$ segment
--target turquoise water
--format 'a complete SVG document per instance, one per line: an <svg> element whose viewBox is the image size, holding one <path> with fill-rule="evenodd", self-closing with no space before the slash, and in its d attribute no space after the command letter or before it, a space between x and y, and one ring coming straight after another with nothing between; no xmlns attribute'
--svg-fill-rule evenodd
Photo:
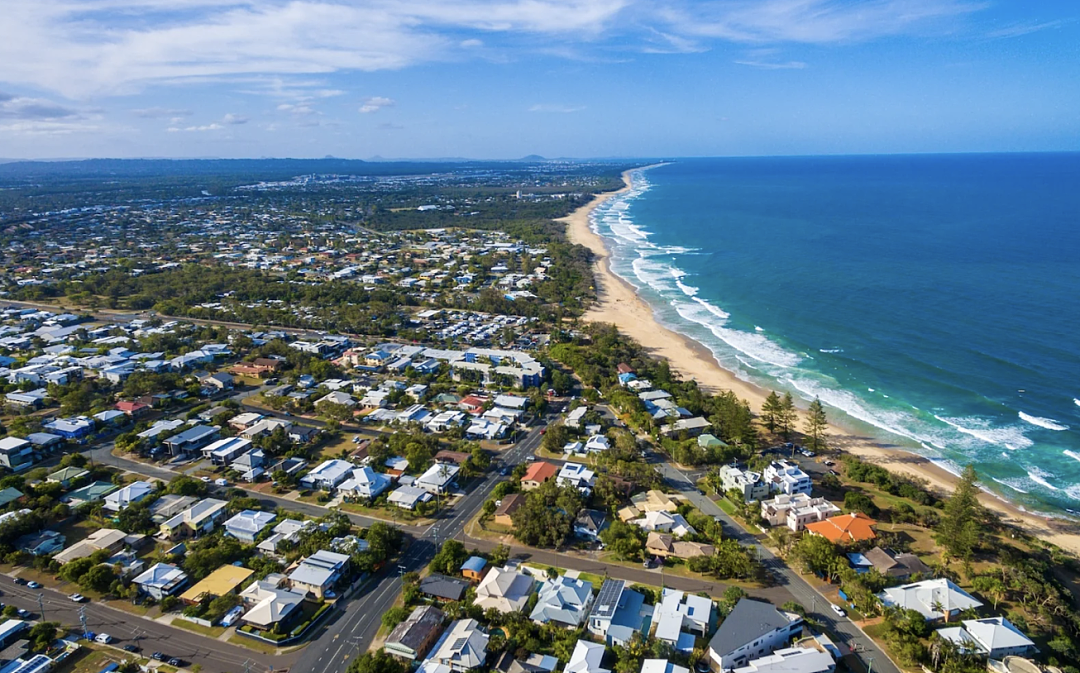
<svg viewBox="0 0 1080 673"><path fill-rule="evenodd" d="M723 366L754 382L828 404L834 420L925 456L953 471L973 463L989 489L1029 508L1054 513L1080 509L1080 195L1080 154L690 159L634 173L634 189L603 204L593 212L592 224L612 248L612 269L639 289L662 323L707 345Z"/></svg>

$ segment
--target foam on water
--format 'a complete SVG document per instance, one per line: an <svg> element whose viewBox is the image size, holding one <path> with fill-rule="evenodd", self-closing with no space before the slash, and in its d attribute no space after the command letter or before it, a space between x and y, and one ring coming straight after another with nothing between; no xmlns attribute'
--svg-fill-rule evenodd
<svg viewBox="0 0 1080 673"><path fill-rule="evenodd" d="M1064 431L1069 429L1069 426L1060 423L1054 419L1032 416L1021 411L1017 413L1021 419L1030 424L1050 430L1057 431Z"/></svg>
<svg viewBox="0 0 1080 673"><path fill-rule="evenodd" d="M1073 398L1073 402L1078 406L1080 406L1080 399L1076 398Z"/></svg>
<svg viewBox="0 0 1080 673"><path fill-rule="evenodd" d="M936 415L933 417L952 427L961 433L974 437L986 443L1001 446L1013 451L1030 447L1035 443L1023 434L1023 429L1017 426L1005 427L994 427L991 420L976 417L952 418Z"/></svg>
<svg viewBox="0 0 1080 673"><path fill-rule="evenodd" d="M691 303L675 299L669 301L680 317L707 328L713 335L729 346L760 363L782 368L788 368L797 365L800 360L799 356L789 352L760 334L753 334L725 327L728 315L722 311L714 311L708 302L695 298L695 302Z"/></svg>
<svg viewBox="0 0 1080 673"><path fill-rule="evenodd" d="M1057 476L1052 473L1048 472L1036 466L1032 466L1027 472L1028 476L1033 482L1053 491L1060 491L1061 489L1048 482L1046 478L1053 478Z"/></svg>
<svg viewBox="0 0 1080 673"><path fill-rule="evenodd" d="M1063 454L1075 460L1080 461L1080 454L1077 453L1068 449L1063 451Z"/></svg>
<svg viewBox="0 0 1080 673"><path fill-rule="evenodd" d="M996 482L1023 494L1027 494L1029 492L1017 485L1019 480L1013 479L1005 479L991 478Z"/></svg>

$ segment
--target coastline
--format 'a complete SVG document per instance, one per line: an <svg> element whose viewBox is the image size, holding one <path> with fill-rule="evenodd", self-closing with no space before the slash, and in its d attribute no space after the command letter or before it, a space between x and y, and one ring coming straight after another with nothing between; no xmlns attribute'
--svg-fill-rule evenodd
<svg viewBox="0 0 1080 673"><path fill-rule="evenodd" d="M557 221L567 223L567 239L590 249L593 254L593 269L597 300L584 316L586 320L613 324L619 331L635 340L654 356L665 358L681 376L696 380L703 389L711 391L730 390L749 403L754 412L759 412L768 393L760 387L742 380L730 371L723 369L705 346L660 324L656 319L650 305L638 296L635 288L614 273L609 266L610 253L603 238L591 230L589 219L591 213L598 205L631 189L631 173L650 166L623 172L624 188L596 195L592 201ZM831 422L826 437L831 448L846 452L895 472L912 476L924 481L935 490L951 494L958 478L928 459ZM984 506L999 513L1005 522L1020 527L1031 534L1080 556L1080 530L1070 521L1043 516L1028 511L991 493L983 492L980 499Z"/></svg>

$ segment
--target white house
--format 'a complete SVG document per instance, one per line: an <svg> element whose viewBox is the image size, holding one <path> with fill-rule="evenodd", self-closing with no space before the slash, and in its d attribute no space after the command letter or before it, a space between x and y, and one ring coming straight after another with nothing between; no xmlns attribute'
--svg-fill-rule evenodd
<svg viewBox="0 0 1080 673"><path fill-rule="evenodd" d="M388 503L394 504L401 508L409 510L414 510L419 503L430 501L433 497L431 493L421 488L406 485L395 489L388 497Z"/></svg>
<svg viewBox="0 0 1080 673"><path fill-rule="evenodd" d="M662 594L662 600L654 606L652 623L655 627L655 637L672 645L678 652L693 652L695 639L694 634L703 637L708 636L713 606L712 601L708 598L690 594L677 590L664 588Z"/></svg>
<svg viewBox="0 0 1080 673"><path fill-rule="evenodd" d="M912 609L923 615L926 620L931 621L944 618L948 615L952 617L967 609L981 607L983 604L946 578L937 578L886 589L877 595L886 607L894 606L905 609Z"/></svg>
<svg viewBox="0 0 1080 673"><path fill-rule="evenodd" d="M105 496L104 509L115 512L119 512L132 504L140 501L149 495L154 491L154 487L152 483L148 481L138 481L127 485L119 490Z"/></svg>
<svg viewBox="0 0 1080 673"><path fill-rule="evenodd" d="M732 490L738 491L745 502L752 502L767 497L769 492L769 486L760 474L748 470L744 470L732 465L725 465L718 470L722 489L725 493Z"/></svg>
<svg viewBox="0 0 1080 673"><path fill-rule="evenodd" d="M459 673L482 667L487 659L486 649L490 638L475 619L455 620L446 631L429 656L429 661L446 666L452 671Z"/></svg>
<svg viewBox="0 0 1080 673"><path fill-rule="evenodd" d="M771 654L749 661L745 666L734 669L734 673L831 673L836 667L834 658L829 652L817 649L798 647L781 648Z"/></svg>
<svg viewBox="0 0 1080 673"><path fill-rule="evenodd" d="M537 604L530 615L531 620L541 623L555 622L573 628L580 626L588 614L593 600L592 583L578 579L572 579L565 576L559 576L554 579L543 582L540 588Z"/></svg>
<svg viewBox="0 0 1080 673"><path fill-rule="evenodd" d="M937 635L954 643L962 650L1000 660L1007 656L1023 656L1035 650L1035 644L1015 626L1002 616L989 618L963 621L962 626L937 629Z"/></svg>
<svg viewBox="0 0 1080 673"><path fill-rule="evenodd" d="M586 495L590 494L595 484L596 478L595 472L581 464L568 462L562 466L556 478L558 486L573 486Z"/></svg>
<svg viewBox="0 0 1080 673"><path fill-rule="evenodd" d="M793 495L779 494L772 498L761 502L761 516L772 526L785 525L794 532L804 530L807 524L824 520L841 513L840 508L823 498L812 498L805 493L800 492Z"/></svg>
<svg viewBox="0 0 1080 673"><path fill-rule="evenodd" d="M435 463L416 479L414 483L416 487L424 490L432 494L445 494L461 469L456 465L441 463Z"/></svg>
<svg viewBox="0 0 1080 673"><path fill-rule="evenodd" d="M799 615L782 611L769 603L743 598L735 606L714 634L709 644L710 665L714 671L726 671L747 665L749 661L757 659L785 646L802 631L803 621Z"/></svg>
<svg viewBox="0 0 1080 673"><path fill-rule="evenodd" d="M662 511L648 511L640 518L630 522L649 532L665 532L680 537L697 532L681 514Z"/></svg>
<svg viewBox="0 0 1080 673"><path fill-rule="evenodd" d="M563 673L611 673L610 669L601 668L606 646L583 640L578 640Z"/></svg>
<svg viewBox="0 0 1080 673"><path fill-rule="evenodd" d="M588 452L600 452L610 450L610 442L606 436L601 434L597 434L590 437L585 444L585 450Z"/></svg>
<svg viewBox="0 0 1080 673"><path fill-rule="evenodd" d="M331 491L344 481L350 477L355 466L350 462L338 459L332 459L323 462L311 471L300 480L302 485L308 488Z"/></svg>
<svg viewBox="0 0 1080 673"><path fill-rule="evenodd" d="M224 525L226 534L244 542L253 543L260 532L268 526L274 519L276 515L272 513L249 510L244 510L226 521Z"/></svg>
<svg viewBox="0 0 1080 673"><path fill-rule="evenodd" d="M534 582L532 577L504 568L496 568L492 567L477 588L474 604L485 610L493 608L500 612L505 613L520 611L525 607L533 590Z"/></svg>
<svg viewBox="0 0 1080 673"><path fill-rule="evenodd" d="M390 479L384 474L376 472L369 467L353 469L350 477L337 486L338 492L347 497L369 500L374 499L390 487Z"/></svg>
<svg viewBox="0 0 1080 673"><path fill-rule="evenodd" d="M785 460L778 460L770 463L765 469L763 473L764 480L768 483L771 491L791 495L798 493L810 494L812 487L811 478L795 464Z"/></svg>
<svg viewBox="0 0 1080 673"><path fill-rule="evenodd" d="M143 592L155 599L160 601L166 596L174 594L187 583L187 576L181 569L173 565L157 563L132 580L139 588Z"/></svg>

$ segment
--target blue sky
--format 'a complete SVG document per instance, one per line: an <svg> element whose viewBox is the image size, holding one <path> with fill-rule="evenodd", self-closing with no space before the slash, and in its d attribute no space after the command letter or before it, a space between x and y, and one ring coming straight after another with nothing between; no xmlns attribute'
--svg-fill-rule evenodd
<svg viewBox="0 0 1080 673"><path fill-rule="evenodd" d="M553 157L701 156L860 153L1080 150L1080 5L1069 1L1017 0L489 0L5 0L0 38L0 158L117 157L439 157L514 158L533 153Z"/></svg>

